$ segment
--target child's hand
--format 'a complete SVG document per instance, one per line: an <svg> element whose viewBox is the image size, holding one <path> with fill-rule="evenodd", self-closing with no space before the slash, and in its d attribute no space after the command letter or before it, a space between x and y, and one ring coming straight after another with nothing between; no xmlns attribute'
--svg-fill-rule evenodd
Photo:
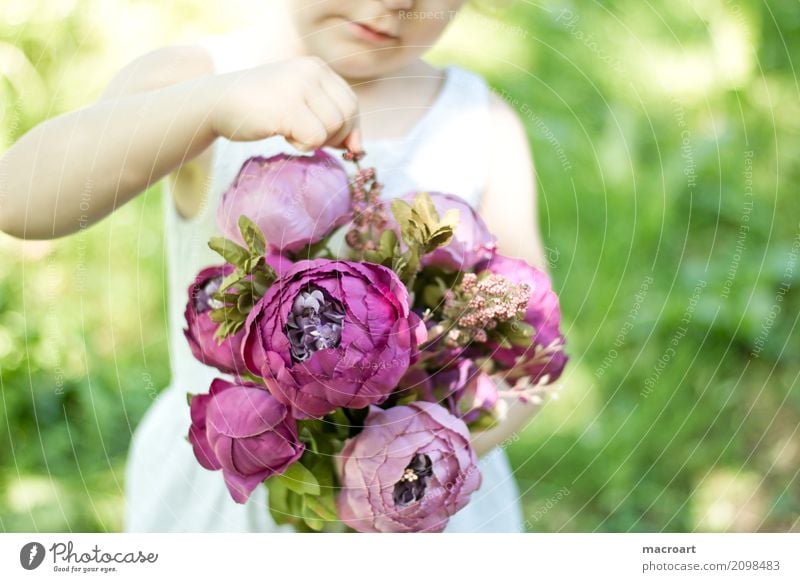
<svg viewBox="0 0 800 582"><path fill-rule="evenodd" d="M217 76L213 81L218 89L216 103L212 111L211 126L217 135L233 141L254 141L281 134L295 147L302 150L312 150L325 146L340 147L360 152L361 146L358 128L358 105L356 96L347 83L320 59L313 57L302 57Z"/></svg>

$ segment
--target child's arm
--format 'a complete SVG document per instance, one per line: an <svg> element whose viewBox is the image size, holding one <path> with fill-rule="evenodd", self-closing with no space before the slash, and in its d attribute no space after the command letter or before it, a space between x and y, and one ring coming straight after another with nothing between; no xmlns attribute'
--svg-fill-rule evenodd
<svg viewBox="0 0 800 582"><path fill-rule="evenodd" d="M212 75L212 62L203 47L165 47L136 59L118 73L96 104L46 121L25 134L0 160L0 231L27 239L53 238L72 233L101 219L166 175L201 154L218 136L239 141L257 140L279 134L305 149L345 143L353 149L361 149L354 131L357 117L357 101L346 82L316 58L300 58L220 75Z"/></svg>
<svg viewBox="0 0 800 582"><path fill-rule="evenodd" d="M481 214L491 231L498 236L498 252L503 255L521 259L538 268L546 270L546 262L538 226L535 183L532 156L524 129L514 111L499 97L492 95L491 118L492 135L489 146L492 154L489 183L481 204ZM526 425L539 406L534 404L523 404L515 401L509 403L508 416L498 425L474 436L472 443L480 456L518 434Z"/></svg>
<svg viewBox="0 0 800 582"><path fill-rule="evenodd" d="M64 114L41 123L19 139L0 161L6 179L0 185L0 229L14 236L25 238L53 238L74 232L95 222L123 204L176 167L197 155L213 141L214 136L206 119L212 103L212 94L206 90L211 63L200 47L168 47L140 57L119 71L97 102L80 110Z"/></svg>

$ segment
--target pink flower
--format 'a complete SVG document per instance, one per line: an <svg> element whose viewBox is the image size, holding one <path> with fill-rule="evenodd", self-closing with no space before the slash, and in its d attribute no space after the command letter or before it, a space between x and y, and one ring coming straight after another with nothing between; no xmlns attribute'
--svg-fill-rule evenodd
<svg viewBox="0 0 800 582"><path fill-rule="evenodd" d="M226 263L222 265L208 267L200 271L188 289L188 299L184 314L187 326L183 331L184 335L195 358L205 364L216 368L222 372L239 376L247 372L241 352L241 346L244 333L244 328L226 338L220 343L214 336L220 324L211 319L211 310L221 307L222 303L211 297L218 290L224 278L235 270L233 265ZM293 264L291 260L276 253L267 253L266 263L274 269L278 277L289 270Z"/></svg>
<svg viewBox="0 0 800 582"><path fill-rule="evenodd" d="M468 504L472 493L480 487L482 479L466 425L437 404L422 401L385 410L371 406L363 431L347 442L337 461L343 489L337 499L337 509L340 519L350 527L361 532L439 532L445 528L451 516Z"/></svg>
<svg viewBox="0 0 800 582"><path fill-rule="evenodd" d="M194 356L202 363L215 367L224 373L241 374L247 372L241 353L241 345L243 330L229 336L219 344L214 335L220 324L213 321L210 316L211 309L222 305L210 296L218 290L224 277L233 272L234 267L228 263L221 266L214 266L202 269L188 289L188 300L184 314L187 326L184 330L184 335Z"/></svg>
<svg viewBox="0 0 800 582"><path fill-rule="evenodd" d="M498 390L495 381L487 374L481 371L471 359L457 359L453 364L431 375L416 371L403 379L402 383L418 393L423 400L437 403L447 408L449 412L469 424L478 419L483 412L492 412L498 401Z"/></svg>
<svg viewBox="0 0 800 582"><path fill-rule="evenodd" d="M437 192L428 192L438 213L442 218L448 210L455 209L459 210L459 222L452 240L448 245L441 247L421 258L421 266L435 266L457 271L470 271L478 262L490 259L494 254L496 247L496 240L479 214L462 198L455 195ZM412 204L417 194L413 192L403 196L403 199ZM392 216L389 228L394 228L401 236Z"/></svg>
<svg viewBox="0 0 800 582"><path fill-rule="evenodd" d="M188 436L198 462L205 468L211 470L221 470L230 494L237 503L245 503L256 486L272 475L282 473L303 454L304 446L298 439L297 428L286 407L280 403L262 387L251 383L233 384L217 378L212 382L209 393L193 395L190 402L192 423Z"/></svg>
<svg viewBox="0 0 800 582"><path fill-rule="evenodd" d="M486 270L503 276L515 283L527 283L531 289L524 320L535 329L530 345L507 348L496 346L492 353L493 360L509 371L502 375L507 381L515 381L526 377L532 383L551 383L559 378L568 360L563 348L565 341L560 331L560 310L558 297L552 288L550 279L547 274L522 260L496 255L489 261L480 266L478 270Z"/></svg>
<svg viewBox="0 0 800 582"><path fill-rule="evenodd" d="M264 378L266 385L276 398L292 408L296 418L320 417L340 407L359 408L384 402L417 355L417 345L426 339L425 327L410 309L408 291L392 270L376 264L322 259L298 262L273 285L251 311L245 324L243 355L250 371Z"/></svg>
<svg viewBox="0 0 800 582"><path fill-rule="evenodd" d="M321 149L310 156L293 156L281 154L268 158L254 157L246 161L231 187L224 193L217 211L217 225L225 236L244 246L237 223L243 213L261 229L270 247L282 251L297 251L306 245L318 242L334 229L350 219L350 195L348 177L342 164Z"/></svg>

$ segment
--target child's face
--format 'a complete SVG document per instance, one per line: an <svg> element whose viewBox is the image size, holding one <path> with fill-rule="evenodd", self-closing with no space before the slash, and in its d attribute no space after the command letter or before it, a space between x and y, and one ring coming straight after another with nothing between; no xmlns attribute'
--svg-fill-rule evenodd
<svg viewBox="0 0 800 582"><path fill-rule="evenodd" d="M290 0L289 5L297 30L309 52L321 58L342 76L353 79L371 78L399 70L432 46L466 0Z"/></svg>

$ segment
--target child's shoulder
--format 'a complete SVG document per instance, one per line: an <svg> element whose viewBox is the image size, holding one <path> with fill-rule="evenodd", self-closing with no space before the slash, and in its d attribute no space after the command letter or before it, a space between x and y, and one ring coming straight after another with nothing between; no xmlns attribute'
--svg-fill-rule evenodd
<svg viewBox="0 0 800 582"><path fill-rule="evenodd" d="M507 91L495 89L487 79L479 72L456 65L450 65L446 67L454 87L452 93L462 100L478 99L488 112L490 126L494 135L498 136L497 143L502 143L504 138L511 134L518 134L524 131L522 117L534 118L530 103L522 102Z"/></svg>
<svg viewBox="0 0 800 582"><path fill-rule="evenodd" d="M473 98L477 96L484 102L488 104L488 110L490 114L492 125L499 125L501 129L519 128L521 125L519 117L520 113L520 100L513 98L506 90L496 90L481 73L458 65L448 65L446 69L455 87L454 93L463 98Z"/></svg>
<svg viewBox="0 0 800 582"><path fill-rule="evenodd" d="M445 70L447 70L448 74L452 75L463 85L470 85L476 88L487 90L489 87L488 83L484 76L478 72L456 64L450 64L445 67Z"/></svg>

